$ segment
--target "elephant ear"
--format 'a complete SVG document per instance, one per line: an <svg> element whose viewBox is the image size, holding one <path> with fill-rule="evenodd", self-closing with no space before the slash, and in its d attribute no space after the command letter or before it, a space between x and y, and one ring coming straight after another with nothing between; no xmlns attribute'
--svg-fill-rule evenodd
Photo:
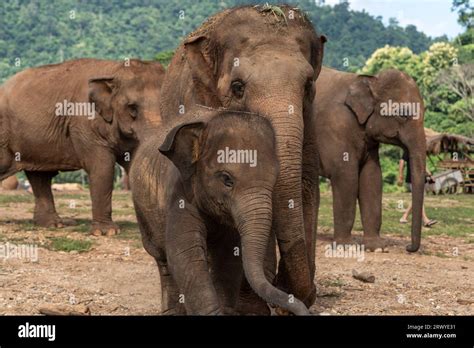
<svg viewBox="0 0 474 348"><path fill-rule="evenodd" d="M113 118L113 109L111 103L112 95L117 86L113 77L102 77L98 78L94 78L89 80L89 102L94 103L96 111L106 122L111 123Z"/></svg>
<svg viewBox="0 0 474 348"><path fill-rule="evenodd" d="M314 80L316 80L320 73L322 67L324 52L324 45L327 41L327 39L325 35L320 35L322 36L317 37L315 41L313 42L312 47L312 51L311 64L314 70Z"/></svg>
<svg viewBox="0 0 474 348"><path fill-rule="evenodd" d="M345 104L354 112L358 120L359 124L363 125L372 114L374 111L375 103L375 99L371 87L371 81L375 77L364 75L357 76L357 80L350 85L348 93L345 100Z"/></svg>
<svg viewBox="0 0 474 348"><path fill-rule="evenodd" d="M159 151L173 162L180 172L183 180L186 181L194 174L195 169L195 165L198 159L200 149L199 148L199 140L206 123L202 122L195 122L193 123L187 123L179 125L172 129L167 135L162 145L160 146Z"/></svg>
<svg viewBox="0 0 474 348"><path fill-rule="evenodd" d="M219 107L223 105L218 98L217 93L217 48L206 35L198 35L185 39L184 46L189 67L190 67L195 89L201 103L207 106L214 107Z"/></svg>

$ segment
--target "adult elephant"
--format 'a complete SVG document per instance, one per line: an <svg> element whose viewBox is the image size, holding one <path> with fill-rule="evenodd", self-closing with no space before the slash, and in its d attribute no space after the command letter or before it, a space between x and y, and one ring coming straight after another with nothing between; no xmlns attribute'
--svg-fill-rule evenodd
<svg viewBox="0 0 474 348"><path fill-rule="evenodd" d="M360 75L343 72L324 67L317 82L317 95L314 102L315 112L315 130L319 161L320 173L331 180L333 196L334 231L336 243L351 243L351 232L355 217L356 202L359 201L362 223L364 230L364 244L367 249L372 250L385 247L386 243L380 236L382 193L382 177L379 159L379 144L384 143L396 145L408 150L411 169L413 215L411 235L413 240L406 250L413 252L419 250L422 224L422 211L424 192L426 149L426 141L423 124L424 114L423 101L415 81L405 73L392 69L381 72L375 76Z"/></svg>
<svg viewBox="0 0 474 348"><path fill-rule="evenodd" d="M311 119L311 109L315 91L313 83L319 75L323 54L324 36L318 36L308 18L297 9L286 6L247 6L228 9L212 17L187 37L177 50L168 69L162 88L161 112L163 117L180 117L196 104L259 113L270 120L275 130L280 170L273 195L273 226L278 242L281 257L278 269L278 286L310 305L315 299L315 288L313 283L314 267L314 235L316 228L316 204L318 176L310 151L305 151L305 122Z"/></svg>
<svg viewBox="0 0 474 348"><path fill-rule="evenodd" d="M159 107L159 92L165 69L158 63L129 60L123 62L92 59L78 59L59 64L30 68L13 76L0 88L0 180L24 169L32 187L35 197L34 222L41 226L60 226L65 223L57 214L51 189L51 181L58 171L69 171L84 168L89 175L93 214L92 233L113 235L119 230L111 216L111 202L114 168L116 162L127 168L141 137L151 128L160 124Z"/></svg>

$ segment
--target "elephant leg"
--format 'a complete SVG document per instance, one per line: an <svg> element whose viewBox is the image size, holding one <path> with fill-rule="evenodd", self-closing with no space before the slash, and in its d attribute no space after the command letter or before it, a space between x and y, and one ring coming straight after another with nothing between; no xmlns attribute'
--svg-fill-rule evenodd
<svg viewBox="0 0 474 348"><path fill-rule="evenodd" d="M359 196L358 196L361 215L361 219L364 230L364 237L363 244L365 245L365 249L373 251L378 248L385 248L387 244L385 240L380 237L382 206L382 174L377 150L370 151L366 163L364 164L360 173L359 184Z"/></svg>
<svg viewBox="0 0 474 348"><path fill-rule="evenodd" d="M165 259L159 258L155 258L159 269L160 276L161 290L161 296L162 300L161 304L162 308L162 315L186 315L186 310L183 303L184 299L179 293L177 286L169 270L168 264L165 256Z"/></svg>
<svg viewBox="0 0 474 348"><path fill-rule="evenodd" d="M176 208L170 211L166 231L166 251L169 268L179 290L179 295L183 302L188 315L220 315L224 314L224 310L213 282L212 276L209 271L208 255L207 250L207 228L201 220L197 211L187 212L183 209Z"/></svg>
<svg viewBox="0 0 474 348"><path fill-rule="evenodd" d="M96 155L97 160L89 164L85 168L89 176L90 184L90 191L92 203L92 224L91 233L96 236L105 235L109 236L117 234L119 232L119 228L112 220L112 198L114 175L115 159L109 154Z"/></svg>
<svg viewBox="0 0 474 348"><path fill-rule="evenodd" d="M225 314L237 314L235 308L238 297L241 282L244 277L241 254L240 237L237 230L226 227L220 227L223 233L217 233L215 237L208 241L208 250L210 257L210 265L212 278L221 303L224 307Z"/></svg>
<svg viewBox="0 0 474 348"><path fill-rule="evenodd" d="M351 232L354 224L356 212L356 206L358 191L358 172L355 168L354 170L341 171L341 173L336 176L331 176L331 181L333 197L334 238L336 243L339 244L352 244Z"/></svg>
<svg viewBox="0 0 474 348"><path fill-rule="evenodd" d="M157 264L160 276L161 294L161 315L186 315L186 310L179 296L179 292L177 286L170 273L166 254L164 238L166 222L161 213L154 210L144 213L141 207L135 204L135 208L138 225L142 236L142 242L145 249L148 253L154 257Z"/></svg>
<svg viewBox="0 0 474 348"><path fill-rule="evenodd" d="M52 179L58 172L45 172L25 171L27 177L31 185L35 199L34 220L35 224L44 227L62 227L63 224L55 208L54 199L51 188L51 183Z"/></svg>

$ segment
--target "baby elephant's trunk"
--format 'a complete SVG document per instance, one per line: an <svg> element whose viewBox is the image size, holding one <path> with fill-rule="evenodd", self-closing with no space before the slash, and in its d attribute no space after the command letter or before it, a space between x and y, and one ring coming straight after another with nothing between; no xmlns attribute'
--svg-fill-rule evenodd
<svg viewBox="0 0 474 348"><path fill-rule="evenodd" d="M259 188L258 192L247 192L241 199L241 209L237 209L234 216L241 238L243 266L246 278L254 291L263 299L267 302L278 306L297 315L308 315L309 311L305 305L293 296L285 293L272 285L265 276L264 269L264 259L269 243L269 237L271 232L272 220L272 191L264 192Z"/></svg>

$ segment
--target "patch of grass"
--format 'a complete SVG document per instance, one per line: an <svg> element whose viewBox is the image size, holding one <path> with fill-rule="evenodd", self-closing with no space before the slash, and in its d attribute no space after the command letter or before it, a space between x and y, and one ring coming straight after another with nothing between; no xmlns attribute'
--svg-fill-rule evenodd
<svg viewBox="0 0 474 348"><path fill-rule="evenodd" d="M425 203L426 212L429 218L438 220L438 223L431 228L423 228L422 235L426 236L433 235L445 235L455 237L467 237L474 233L474 196L465 194L437 196L430 195L426 196ZM398 205L399 201L403 201L404 208L408 207L411 200L411 194L407 193L392 193L383 195L383 200L382 223L381 234L395 234L409 236L411 232L411 215L407 224L400 224L399 220L403 213L403 209L398 209ZM330 191L321 194L321 201L319 215L319 226L324 227L333 228L332 201L332 195ZM357 206L357 213L353 231L361 231L363 230L360 218L359 208Z"/></svg>
<svg viewBox="0 0 474 348"><path fill-rule="evenodd" d="M63 251L68 252L73 251L84 252L89 251L93 244L93 242L91 241L76 240L64 237L51 237L49 247L50 250L59 251Z"/></svg>
<svg viewBox="0 0 474 348"><path fill-rule="evenodd" d="M91 221L86 219L75 219L75 220L77 223L77 225L71 226L67 226L65 229L72 232L87 233L89 233L91 228Z"/></svg>
<svg viewBox="0 0 474 348"><path fill-rule="evenodd" d="M14 230L17 231L36 231L40 228L34 224L32 220L26 219L24 220L11 220L11 222L14 222Z"/></svg>
<svg viewBox="0 0 474 348"><path fill-rule="evenodd" d="M13 203L34 203L34 199L33 195L29 194L17 193L19 194L12 194L4 195L0 194L0 204L3 205L7 205Z"/></svg>

